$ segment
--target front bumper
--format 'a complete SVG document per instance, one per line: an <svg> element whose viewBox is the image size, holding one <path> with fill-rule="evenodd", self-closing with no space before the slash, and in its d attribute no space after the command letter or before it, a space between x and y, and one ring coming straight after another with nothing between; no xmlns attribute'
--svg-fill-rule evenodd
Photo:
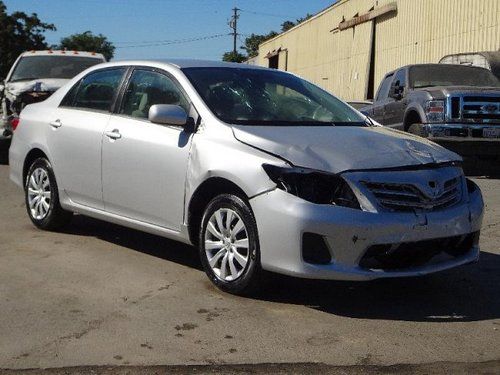
<svg viewBox="0 0 500 375"><path fill-rule="evenodd" d="M460 142L493 143L498 147L500 144L500 124L490 124L484 123L482 124L421 124L422 135L427 138L435 142Z"/></svg>
<svg viewBox="0 0 500 375"><path fill-rule="evenodd" d="M261 261L263 269L292 276L317 279L366 280L381 278L417 276L444 270L477 261L479 254L479 248L477 241L463 254L444 261L431 259L428 263L415 267L391 270L369 269L360 266L360 261L371 246L383 244L395 244L420 241L445 237L464 235L479 231L483 214L483 201L479 191L470 195L469 202L458 204L444 210L427 213L425 223L420 215L412 213L384 212L370 212L328 205L321 205L310 203L280 190L276 189L253 198L250 202L255 215L258 228L261 253ZM311 264L303 260L302 237L305 232L321 235L326 242L331 253L332 261L327 264Z"/></svg>
<svg viewBox="0 0 500 375"><path fill-rule="evenodd" d="M0 140L4 140L11 139L12 137L12 128L10 124L10 122L12 118L12 116L4 116L3 113L0 117Z"/></svg>
<svg viewBox="0 0 500 375"><path fill-rule="evenodd" d="M495 174L500 174L500 168L497 163L500 163L500 124L421 124L421 134L430 140L462 156L464 160L464 169L468 175ZM495 137L485 137L484 134L495 135Z"/></svg>

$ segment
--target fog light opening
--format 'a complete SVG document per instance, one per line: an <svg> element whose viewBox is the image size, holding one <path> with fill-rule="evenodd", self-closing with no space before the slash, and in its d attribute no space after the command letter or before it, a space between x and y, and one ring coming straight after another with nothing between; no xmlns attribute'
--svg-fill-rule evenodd
<svg viewBox="0 0 500 375"><path fill-rule="evenodd" d="M303 233L302 242L302 256L304 261L311 264L328 264L332 262L332 256L323 236L317 234L311 233Z"/></svg>

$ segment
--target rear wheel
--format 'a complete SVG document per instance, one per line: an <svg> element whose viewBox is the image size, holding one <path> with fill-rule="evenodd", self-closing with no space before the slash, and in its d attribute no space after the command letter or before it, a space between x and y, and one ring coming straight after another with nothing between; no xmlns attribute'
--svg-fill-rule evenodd
<svg viewBox="0 0 500 375"><path fill-rule="evenodd" d="M25 201L28 214L31 220L37 227L47 230L56 230L69 223L73 213L64 210L60 205L56 180L51 165L47 159L43 158L37 158L31 165L26 176L25 189Z"/></svg>
<svg viewBox="0 0 500 375"><path fill-rule="evenodd" d="M203 216L199 242L200 258L207 275L214 284L222 290L233 294L246 295L254 293L258 289L261 279L261 274L259 246L256 221L247 203L239 197L229 194L223 194L214 198L208 205Z"/></svg>

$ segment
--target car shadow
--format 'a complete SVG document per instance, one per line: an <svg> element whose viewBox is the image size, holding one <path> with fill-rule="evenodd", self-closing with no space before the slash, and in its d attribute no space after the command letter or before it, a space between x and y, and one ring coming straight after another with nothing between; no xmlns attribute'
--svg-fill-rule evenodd
<svg viewBox="0 0 500 375"><path fill-rule="evenodd" d="M0 165L8 165L9 163L8 157L10 144L10 141L0 140Z"/></svg>
<svg viewBox="0 0 500 375"><path fill-rule="evenodd" d="M422 277L394 279L382 279L366 282L306 280L272 275L272 288L265 288L260 298L269 301L304 305L327 313L354 318L428 322L455 322L480 321L500 318L500 259L500 255L482 252L478 263Z"/></svg>
<svg viewBox="0 0 500 375"><path fill-rule="evenodd" d="M424 322L461 322L500 319L500 255L482 251L479 263L419 278L387 279L363 282L329 281L300 279L268 273L262 293L251 298L270 302L306 306L326 313L353 318ZM197 250L191 246L157 236L76 214L72 223L64 233L85 236L90 236L168 261L187 266L202 272Z"/></svg>
<svg viewBox="0 0 500 375"><path fill-rule="evenodd" d="M149 255L165 260L177 263L195 269L203 271L197 250L192 246L158 236L88 217L81 215L74 215L70 225L61 232L82 236L90 236L120 246Z"/></svg>

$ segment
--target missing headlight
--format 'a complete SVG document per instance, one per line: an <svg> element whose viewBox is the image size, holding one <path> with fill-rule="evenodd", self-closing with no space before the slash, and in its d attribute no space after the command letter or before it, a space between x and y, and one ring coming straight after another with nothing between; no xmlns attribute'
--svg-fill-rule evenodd
<svg viewBox="0 0 500 375"><path fill-rule="evenodd" d="M347 183L342 177L332 174L307 168L291 167L281 167L264 163L263 168L273 182L275 182L278 188L289 193L308 201L319 204L332 204L356 209L360 209L359 203L354 193Z"/></svg>

